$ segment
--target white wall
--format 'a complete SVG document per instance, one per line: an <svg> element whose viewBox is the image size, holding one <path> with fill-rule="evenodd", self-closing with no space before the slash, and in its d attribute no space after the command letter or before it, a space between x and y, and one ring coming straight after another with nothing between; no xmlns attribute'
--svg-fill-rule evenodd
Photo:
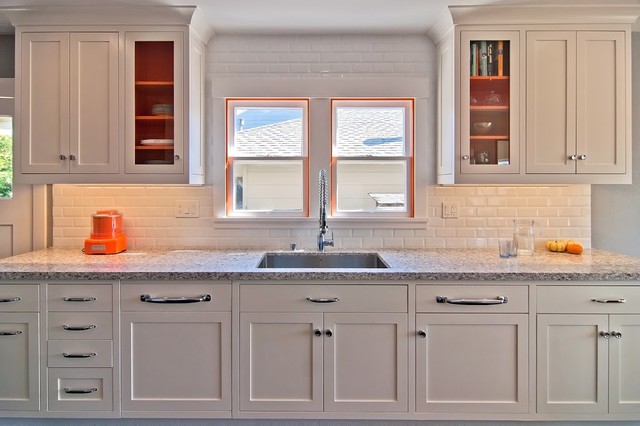
<svg viewBox="0 0 640 426"><path fill-rule="evenodd" d="M426 194L428 222L406 223L388 225L330 220L329 225L334 229L338 248L494 247L497 238L511 236L511 218L533 218L541 230L541 238L577 238L588 248L591 244L591 187L587 185L556 187L441 187L435 185L435 100L432 96L428 101L428 114L415 118L429 130L420 141L425 154L416 159L430 171L429 184L416 190ZM285 248L295 241L300 247L311 248L315 246L317 222L315 216L305 221L275 223L270 226L220 222L213 219L214 200L212 187L100 187L55 185L53 191L54 246L80 247L90 232L90 214L99 208L116 208L124 212L124 226L131 248L179 246L192 247L243 247ZM357 79L375 85L377 77L408 77L427 80L433 97L436 81L435 46L426 36L357 35L333 36L220 35L209 43L207 64L209 87L214 79L219 82L227 78L267 79L302 82L306 79ZM200 219L173 218L175 200L196 199L200 201ZM442 201L458 202L460 215L458 219L440 219ZM212 128L209 124L207 140L211 143ZM213 163L212 150L208 149L209 162Z"/></svg>

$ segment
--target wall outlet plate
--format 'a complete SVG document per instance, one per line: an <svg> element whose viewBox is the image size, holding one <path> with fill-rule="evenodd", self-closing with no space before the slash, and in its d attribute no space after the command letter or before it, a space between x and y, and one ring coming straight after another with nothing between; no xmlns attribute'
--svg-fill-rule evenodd
<svg viewBox="0 0 640 426"><path fill-rule="evenodd" d="M175 205L175 217L178 218L184 217L191 218L196 218L200 216L199 207L199 200L176 200Z"/></svg>
<svg viewBox="0 0 640 426"><path fill-rule="evenodd" d="M442 205L442 218L458 218L458 203L456 202L443 202Z"/></svg>

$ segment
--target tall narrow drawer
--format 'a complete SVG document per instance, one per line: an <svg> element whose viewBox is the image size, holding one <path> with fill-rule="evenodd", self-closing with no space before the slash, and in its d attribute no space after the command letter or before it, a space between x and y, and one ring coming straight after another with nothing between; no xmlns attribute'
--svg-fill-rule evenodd
<svg viewBox="0 0 640 426"><path fill-rule="evenodd" d="M66 340L50 340L47 345L48 349L48 367L113 367L113 346L112 341L106 340L80 341Z"/></svg>
<svg viewBox="0 0 640 426"><path fill-rule="evenodd" d="M635 313L640 312L640 287L622 286L539 286L537 290L537 312L544 313Z"/></svg>
<svg viewBox="0 0 640 426"><path fill-rule="evenodd" d="M0 284L0 312L39 312L39 285L8 285Z"/></svg>
<svg viewBox="0 0 640 426"><path fill-rule="evenodd" d="M112 313L108 312L52 312L48 314L48 339L52 339L71 340L75 339L86 340L107 340L112 339L113 334Z"/></svg>
<svg viewBox="0 0 640 426"><path fill-rule="evenodd" d="M528 286L485 286L427 285L418 285L416 289L416 311L440 313L451 312L487 313L528 313Z"/></svg>
<svg viewBox="0 0 640 426"><path fill-rule="evenodd" d="M121 285L121 311L144 312L200 312L231 311L231 284L216 284L208 282L173 282L169 283L147 282L126 282Z"/></svg>
<svg viewBox="0 0 640 426"><path fill-rule="evenodd" d="M48 368L48 406L50 411L59 412L75 411L79 412L94 411L110 411L114 410L113 401L113 370L109 368Z"/></svg>
<svg viewBox="0 0 640 426"><path fill-rule="evenodd" d="M276 285L264 284L254 285L249 284L240 286L240 309L245 312L403 312L407 312L407 287L402 285L385 286L359 285Z"/></svg>
<svg viewBox="0 0 640 426"><path fill-rule="evenodd" d="M69 284L49 284L47 287L47 305L48 311L112 311L112 284L106 284L92 285L94 284L81 285L77 284L73 285Z"/></svg>

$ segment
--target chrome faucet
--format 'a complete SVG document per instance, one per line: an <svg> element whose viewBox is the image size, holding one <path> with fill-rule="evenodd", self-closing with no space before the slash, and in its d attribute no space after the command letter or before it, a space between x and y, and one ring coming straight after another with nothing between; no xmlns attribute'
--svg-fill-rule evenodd
<svg viewBox="0 0 640 426"><path fill-rule="evenodd" d="M327 239L326 236L329 228L326 221L326 211L328 202L327 189L327 170L321 169L319 173L319 232L317 237L318 249L320 251L324 251L325 246L334 246L333 231L331 234L331 239Z"/></svg>

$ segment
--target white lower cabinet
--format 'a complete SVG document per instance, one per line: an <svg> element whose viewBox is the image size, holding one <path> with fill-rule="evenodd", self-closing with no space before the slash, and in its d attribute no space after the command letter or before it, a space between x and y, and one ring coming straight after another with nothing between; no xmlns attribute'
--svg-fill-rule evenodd
<svg viewBox="0 0 640 426"><path fill-rule="evenodd" d="M528 338L528 287L417 286L416 295L417 312L416 321L416 411L423 413L493 413L500 414L528 412Z"/></svg>
<svg viewBox="0 0 640 426"><path fill-rule="evenodd" d="M564 287L542 287L538 289L537 381L538 413L571 414L619 414L640 413L640 314L640 288L626 287L611 287L568 286Z"/></svg>
<svg viewBox="0 0 640 426"><path fill-rule="evenodd" d="M166 283L130 283L123 284L121 291L122 311L122 403L123 417L230 417L231 403L231 285L204 282Z"/></svg>
<svg viewBox="0 0 640 426"><path fill-rule="evenodd" d="M239 374L240 392L239 411L246 412L408 412L408 371L407 290L405 286L363 286L263 285L240 285L240 355Z"/></svg>

